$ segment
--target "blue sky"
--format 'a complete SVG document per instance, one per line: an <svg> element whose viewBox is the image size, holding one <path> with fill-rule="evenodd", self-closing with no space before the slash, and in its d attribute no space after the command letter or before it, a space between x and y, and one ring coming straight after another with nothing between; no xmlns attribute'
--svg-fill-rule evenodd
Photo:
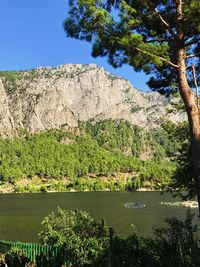
<svg viewBox="0 0 200 267"><path fill-rule="evenodd" d="M146 83L147 79L146 75L142 73L135 73L132 68L126 65L121 68L115 69L108 64L106 58L92 58L90 54L91 52L91 45L88 43L68 38L66 38L62 25L68 10L68 0L0 0L0 34L1 38L0 47L0 70L16 70L29 69L40 66L53 66L70 63L78 63L83 64L94 63L102 67L106 70L112 73L130 80L135 87L141 90L148 90Z"/></svg>

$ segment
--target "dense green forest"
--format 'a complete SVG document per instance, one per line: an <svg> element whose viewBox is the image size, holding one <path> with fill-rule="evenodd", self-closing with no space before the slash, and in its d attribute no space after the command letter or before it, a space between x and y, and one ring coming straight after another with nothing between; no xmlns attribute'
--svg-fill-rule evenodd
<svg viewBox="0 0 200 267"><path fill-rule="evenodd" d="M145 186L150 186L154 188L160 188L168 185L176 169L176 165L173 159L178 152L181 146L177 139L173 139L166 127L147 131L137 126L134 126L124 121L115 121L109 120L96 123L92 122L80 123L79 127L72 132L53 130L35 134L29 134L20 130L20 137L13 139L0 139L0 178L2 184L10 184L17 185L18 181L23 179L27 179L34 182L33 184L39 186L40 190L54 190L57 186L59 191L64 191L73 188L80 190L102 190L106 188L112 190L116 189L121 190L125 189L132 190ZM121 173L131 173L126 180ZM45 182L49 187L41 188L41 184ZM29 186L28 191L36 190Z"/></svg>

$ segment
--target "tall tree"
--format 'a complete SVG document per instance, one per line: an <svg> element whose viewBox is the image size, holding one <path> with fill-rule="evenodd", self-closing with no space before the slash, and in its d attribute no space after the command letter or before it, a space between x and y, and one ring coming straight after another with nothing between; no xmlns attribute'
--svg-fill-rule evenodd
<svg viewBox="0 0 200 267"><path fill-rule="evenodd" d="M119 67L123 64L128 64L138 71L142 70L151 76L148 85L154 90L167 94L179 91L188 116L191 144L191 154L193 166L193 175L199 206L200 208L200 126L198 100L193 90L200 76L199 74L195 80L194 69L198 74L200 67L200 0L109 0L70 0L70 10L64 23L64 28L68 36L78 39L85 40L92 43L92 54L94 57L101 56L107 56L109 63L115 67Z"/></svg>

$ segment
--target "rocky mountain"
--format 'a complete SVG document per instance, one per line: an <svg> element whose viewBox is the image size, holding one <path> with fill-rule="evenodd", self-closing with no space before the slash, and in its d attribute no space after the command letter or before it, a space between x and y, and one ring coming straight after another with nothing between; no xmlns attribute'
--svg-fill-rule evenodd
<svg viewBox="0 0 200 267"><path fill-rule="evenodd" d="M145 93L138 90L133 87L130 82L119 77L110 74L103 69L93 64L85 65L76 64L76 65L69 64L56 67L39 68L28 71L12 71L0 72L0 136L9 137L17 136L19 131L23 129L30 132L35 132L42 131L54 128L59 129L69 129L77 126L79 121L86 121L92 119L96 121L107 119L124 119L134 124L147 128L153 128L158 126L160 122L160 118L164 117L175 122L184 120L186 117L185 113L169 113L168 111L172 106L172 99L166 98L156 93Z"/></svg>

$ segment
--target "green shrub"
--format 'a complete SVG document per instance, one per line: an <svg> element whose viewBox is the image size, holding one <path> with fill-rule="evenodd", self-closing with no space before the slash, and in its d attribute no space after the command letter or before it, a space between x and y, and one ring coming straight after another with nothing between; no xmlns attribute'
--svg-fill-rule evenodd
<svg viewBox="0 0 200 267"><path fill-rule="evenodd" d="M23 251L23 250L16 248L11 249L7 254L6 252L5 259L6 264L7 262L8 267L25 267L26 264L30 262L30 261L26 256L26 255Z"/></svg>
<svg viewBox="0 0 200 267"><path fill-rule="evenodd" d="M187 210L185 220L183 221L175 217L166 219L167 227L164 227L156 229L154 231L156 237L155 241L154 252L159 262L160 266L165 267L178 267L176 266L185 267L195 267L200 266L200 251L199 242L197 234L198 229L196 224L194 226L192 222L194 215L192 215L190 210Z"/></svg>
<svg viewBox="0 0 200 267"><path fill-rule="evenodd" d="M57 213L52 213L46 217L44 219L42 223L43 231L39 235L40 239L44 245L51 245L55 246L59 248L61 252L61 257L66 261L68 265L73 266L84 266L92 264L102 256L104 252L108 245L108 234L103 222L99 223L97 222L86 212L75 210L63 210L58 207Z"/></svg>

